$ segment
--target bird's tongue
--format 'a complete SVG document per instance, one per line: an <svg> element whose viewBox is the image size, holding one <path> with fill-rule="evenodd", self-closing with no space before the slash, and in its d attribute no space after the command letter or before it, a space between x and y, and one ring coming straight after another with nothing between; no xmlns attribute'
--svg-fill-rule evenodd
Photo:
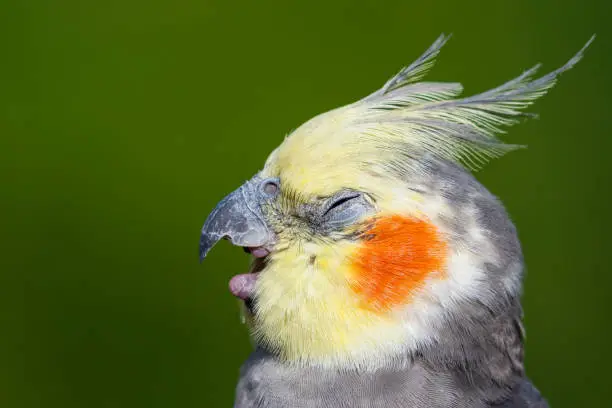
<svg viewBox="0 0 612 408"><path fill-rule="evenodd" d="M241 274L235 276L230 280L229 285L230 292L235 296L243 300L246 300L252 297L255 288L255 284L259 274L259 272L251 272L253 273ZM271 253L268 249L261 247L245 247L244 250L252 255L256 258L264 258Z"/></svg>
<svg viewBox="0 0 612 408"><path fill-rule="evenodd" d="M249 273L245 274L240 274L235 276L230 280L229 284L229 288L232 294L237 297L243 300L250 298L254 291L256 281L258 277L258 273Z"/></svg>

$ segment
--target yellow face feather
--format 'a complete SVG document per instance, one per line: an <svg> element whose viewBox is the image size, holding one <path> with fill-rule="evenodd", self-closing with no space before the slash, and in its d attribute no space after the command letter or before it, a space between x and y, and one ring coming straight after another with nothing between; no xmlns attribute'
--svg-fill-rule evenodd
<svg viewBox="0 0 612 408"><path fill-rule="evenodd" d="M269 255L258 279L255 294L257 301L255 315L248 315L247 324L251 327L255 341L276 352L282 358L289 362L337 366L371 365L371 360L386 361L392 358L405 343L406 329L398 323L404 308L383 312L364 307L364 301L356 296L354 285L358 278L354 264L363 246L363 240L338 240L311 235L299 224L277 226L278 240L275 251ZM406 188L406 184L397 179L389 179L384 185L372 177L359 186L377 197L376 206L376 218L385 219L397 214L409 215L414 218L428 219L421 195ZM310 194L278 200L284 203L284 211L289 215L298 206L338 188L333 180L342 180L341 173L336 173L337 178L324 183L321 189L305 189ZM284 190L288 190L287 184L300 185L284 174ZM307 186L321 185L317 179L311 179ZM431 279L440 279L432 274Z"/></svg>
<svg viewBox="0 0 612 408"><path fill-rule="evenodd" d="M349 360L360 361L363 354L375 354L378 348L382 355L385 351L385 344L381 339L399 344L404 332L391 315L384 315L362 308L358 299L350 288L351 271L347 261L356 250L356 244L344 242L333 245L327 243L309 244L288 249L273 256L259 279L256 291L257 313L254 318L254 336L257 341L278 352L282 358L292 362L308 361L323 365L334 365Z"/></svg>

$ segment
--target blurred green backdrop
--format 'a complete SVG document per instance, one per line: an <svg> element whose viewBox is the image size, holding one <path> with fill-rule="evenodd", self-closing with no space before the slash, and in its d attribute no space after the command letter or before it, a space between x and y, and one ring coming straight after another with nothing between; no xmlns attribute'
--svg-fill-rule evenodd
<svg viewBox="0 0 612 408"><path fill-rule="evenodd" d="M557 87L532 109L542 116L512 129L506 139L531 146L488 165L478 176L506 204L519 229L528 266L525 297L528 373L555 407L606 407L611 379L610 327L611 297L609 179L612 174L610 110L611 33L607 1L373 1L337 0L298 2L193 0L165 1L3 0L0 6L0 220L1 234L0 281L0 407L230 407L239 366L251 350L245 329L240 325L237 304L226 289L230 276L247 268L247 256L229 245L220 245L202 266L196 261L199 229L215 202L261 168L267 155L289 131L313 115L364 96L380 86L403 65L412 61L442 32L454 33L430 79L463 82L469 94L497 85L540 61L548 71L560 66L596 32L599 36L578 67L563 76Z"/></svg>

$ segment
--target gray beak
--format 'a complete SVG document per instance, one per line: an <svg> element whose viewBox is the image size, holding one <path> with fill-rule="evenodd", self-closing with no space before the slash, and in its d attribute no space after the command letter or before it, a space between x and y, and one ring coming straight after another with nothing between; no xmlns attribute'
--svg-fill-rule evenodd
<svg viewBox="0 0 612 408"><path fill-rule="evenodd" d="M204 259L211 248L220 240L224 238L229 239L234 245L244 247L260 247L272 242L273 236L264 219L261 209L262 204L271 197L261 186L263 181L259 178L255 177L221 200L206 220L201 231L200 246L200 262ZM263 180L264 184L275 181Z"/></svg>

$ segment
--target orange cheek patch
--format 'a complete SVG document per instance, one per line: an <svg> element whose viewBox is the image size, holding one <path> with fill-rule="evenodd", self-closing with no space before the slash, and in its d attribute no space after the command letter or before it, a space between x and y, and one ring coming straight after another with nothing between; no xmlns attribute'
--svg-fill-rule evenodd
<svg viewBox="0 0 612 408"><path fill-rule="evenodd" d="M373 226L367 233L369 239L365 239L352 260L353 280L351 287L363 300L366 307L379 311L384 311L407 303L411 294L422 284L429 275L435 272L443 272L444 262L447 256L446 245L435 226L428 222L420 219L398 216L391 216L376 220Z"/></svg>

